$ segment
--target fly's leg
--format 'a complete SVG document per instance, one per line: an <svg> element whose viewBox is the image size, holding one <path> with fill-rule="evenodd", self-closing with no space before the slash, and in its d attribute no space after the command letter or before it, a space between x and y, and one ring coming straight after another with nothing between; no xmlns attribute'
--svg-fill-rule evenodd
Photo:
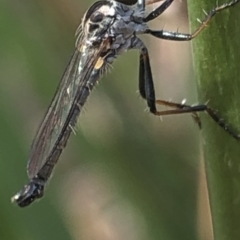
<svg viewBox="0 0 240 240"><path fill-rule="evenodd" d="M237 140L240 140L240 134L236 133L223 119L219 117L217 113L211 108L206 105L197 105L193 106L182 104L175 103L167 101L161 100L156 100L157 105L158 104L174 108L176 109L171 110L161 111L157 111L156 110L155 115L160 116L168 115L181 114L190 113L194 114L192 115L194 119L201 128L201 122L197 114L199 112L206 112L216 123L233 137Z"/></svg>
<svg viewBox="0 0 240 240"><path fill-rule="evenodd" d="M157 8L148 15L144 20L146 22L150 21L154 19L163 13L171 4L174 0L165 0L164 3ZM150 5L157 2L164 1L162 0L148 0L147 2L144 0L138 0L137 4L139 9L144 12L146 5Z"/></svg>
<svg viewBox="0 0 240 240"><path fill-rule="evenodd" d="M162 3L164 4L162 4L157 8L153 11L145 18L144 19L145 22L148 22L156 18L160 15L171 5L174 0L167 0Z"/></svg>
<svg viewBox="0 0 240 240"><path fill-rule="evenodd" d="M161 100L155 100L155 93L154 86L151 69L148 52L146 47L142 46L140 54L139 73L139 90L140 94L143 98L147 100L147 104L149 108L150 112L157 116L180 114L191 113L193 118L201 129L201 122L199 117L197 113L200 112L206 112L216 123L233 137L237 140L240 140L240 134L236 133L223 119L219 117L217 113L213 109L206 105L196 105L192 106L184 104L182 104ZM157 111L156 104L161 105L167 106L175 109L163 111Z"/></svg>
<svg viewBox="0 0 240 240"><path fill-rule="evenodd" d="M207 26L207 25L215 15L217 13L223 10L231 7L237 4L238 3L240 3L240 0L233 0L232 2L226 3L214 8L207 14L205 19L202 21L200 25L193 33L189 34L161 30L157 31L149 29L147 29L145 33L150 34L158 38L162 39L178 41L189 41L199 35L199 33L203 31ZM165 3L168 1L165 1L160 7ZM151 14L150 12L149 17Z"/></svg>
<svg viewBox="0 0 240 240"><path fill-rule="evenodd" d="M139 91L141 96L145 99L146 99L150 112L154 114L155 115L167 115L166 113L171 114L184 113L183 111L189 112L189 109L191 109L192 115L193 118L200 128L201 128L201 123L200 119L197 114L196 111L193 111L191 106L164 101L158 100L156 102L155 95L154 85L153 81L151 67L147 48L145 47L143 43L139 41L139 43L141 43L140 53L139 64ZM156 108L156 103L174 108L176 108L173 112L169 111L168 111L164 114L164 112L158 112ZM201 109L197 110L201 111ZM203 110L202 111L205 111L205 109ZM178 110L179 112L176 111Z"/></svg>
<svg viewBox="0 0 240 240"><path fill-rule="evenodd" d="M149 5L159 2L164 0L147 0L146 5Z"/></svg>
<svg viewBox="0 0 240 240"><path fill-rule="evenodd" d="M146 47L143 45L140 50L139 69L139 91L141 96L145 99L146 99L148 107L149 107L151 113L155 114L157 112L156 105L155 93L153 80L148 51Z"/></svg>
<svg viewBox="0 0 240 240"><path fill-rule="evenodd" d="M176 108L172 111L174 111L172 114L176 114L183 113L185 112L180 112L184 110L192 109L192 107L191 105L187 105L183 103L177 103L169 101L160 100L156 100L156 103L159 105L165 106L173 108ZM202 127L200 118L198 114L198 112L203 111L205 111L204 107L203 108L204 110L202 110L201 106L203 105L198 105L199 108L198 111L195 111L191 112L192 117L195 122L196 122L200 129ZM156 115L160 114L160 116L163 115L170 115L172 110L167 110L169 111L163 111L159 112L158 111ZM181 111L179 112L175 111L175 110L179 110ZM170 114L165 114L168 113Z"/></svg>
<svg viewBox="0 0 240 240"><path fill-rule="evenodd" d="M148 51L147 49L141 41L141 40L137 39L137 44L139 44L140 48L139 71L139 90L140 94L147 102L150 112L157 116L180 114L191 113L193 118L201 129L201 122L199 117L197 113L200 112L206 112L216 123L233 137L237 140L240 140L240 134L237 133L221 118L218 115L214 110L206 105L196 105L192 106L184 104L182 104L161 100L155 100L155 93L153 80ZM163 111L157 111L156 104L170 107L175 109Z"/></svg>
<svg viewBox="0 0 240 240"><path fill-rule="evenodd" d="M145 11L145 7L146 5L145 0L139 0L137 1L137 5L139 9L139 10L144 11Z"/></svg>

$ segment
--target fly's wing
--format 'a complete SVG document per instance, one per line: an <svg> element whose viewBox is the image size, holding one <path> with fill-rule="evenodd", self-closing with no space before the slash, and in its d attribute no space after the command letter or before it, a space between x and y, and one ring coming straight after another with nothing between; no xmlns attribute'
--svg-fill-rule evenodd
<svg viewBox="0 0 240 240"><path fill-rule="evenodd" d="M71 117L70 115L72 106L76 100L81 90L86 86L88 79L96 64L104 48L106 48L106 41L103 41L98 48L94 47L87 47L84 44L76 49L63 75L60 83L49 108L38 130L32 145L27 168L28 174L30 179L37 175L43 166L47 163L54 151L56 149L62 135L63 127L69 124Z"/></svg>

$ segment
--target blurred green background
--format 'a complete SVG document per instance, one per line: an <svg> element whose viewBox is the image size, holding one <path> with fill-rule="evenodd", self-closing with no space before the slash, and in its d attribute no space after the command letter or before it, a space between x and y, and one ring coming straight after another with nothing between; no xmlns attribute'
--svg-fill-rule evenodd
<svg viewBox="0 0 240 240"><path fill-rule="evenodd" d="M138 51L131 51L120 57L116 62L113 70L101 79L100 83L93 92L80 118L76 135L72 135L41 201L35 203L25 209L21 209L11 203L9 199L27 183L26 165L32 140L39 124L53 96L62 74L74 49L74 33L84 13L93 1L81 0L20 0L2 0L0 4L1 43L0 48L0 154L1 187L0 210L0 240L9 240L77 239L86 240L135 240L149 239L180 240L211 239L210 226L204 176L200 162L199 139L199 131L189 115L164 117L162 121L145 110L146 104L136 91L138 87ZM189 104L196 102L194 80L193 76L189 43L178 43L158 40L148 36L143 38L150 52L157 98L179 102L186 98ZM175 1L171 8L150 25L155 29L176 30L180 27L179 31L188 32L186 2ZM156 7L150 6L148 11Z"/></svg>

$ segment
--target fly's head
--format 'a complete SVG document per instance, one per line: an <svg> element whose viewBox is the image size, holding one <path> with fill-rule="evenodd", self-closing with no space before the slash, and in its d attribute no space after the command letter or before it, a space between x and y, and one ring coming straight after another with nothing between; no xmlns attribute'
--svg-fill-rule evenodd
<svg viewBox="0 0 240 240"><path fill-rule="evenodd" d="M136 48L137 35L145 32L148 27L144 22L144 14L143 10L139 9L138 5L133 6L129 6L116 1L110 0L102 0L94 3L87 11L82 20L81 28L77 29L77 35L76 48L81 52L82 56L90 55L91 50L99 49L101 45L104 46L101 50L101 54L102 62L106 61L105 62L111 65L115 59L122 53L128 51L129 49ZM98 64L98 66L103 66L103 64Z"/></svg>
<svg viewBox="0 0 240 240"><path fill-rule="evenodd" d="M83 41L86 45L96 47L105 39L109 38L108 34L108 30L111 25L114 22L116 13L112 2L110 1L98 1L93 4L87 11L84 16L82 20L81 28L82 30L81 35L82 33L81 41ZM77 39L77 47L80 44L79 39Z"/></svg>

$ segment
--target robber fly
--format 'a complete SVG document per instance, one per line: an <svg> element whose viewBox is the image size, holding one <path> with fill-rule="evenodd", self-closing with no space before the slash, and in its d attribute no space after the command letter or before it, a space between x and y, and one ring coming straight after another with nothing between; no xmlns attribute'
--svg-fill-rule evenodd
<svg viewBox="0 0 240 240"><path fill-rule="evenodd" d="M162 30L153 30L149 28L147 23L160 15L171 5L174 0L166 0L158 7L153 11L147 15L145 11L146 4L144 0L140 0L133 6L123 4L113 0L102 0L94 3L86 12L79 27L76 32L76 39L75 50L69 63L63 75L62 79L48 110L38 130L32 145L31 150L30 157L28 161L27 170L30 182L11 199L21 207L27 206L44 195L44 188L63 150L76 123L82 109L91 91L98 80L119 55L131 49L136 49L140 51L139 66L139 90L140 94L147 102L150 112L157 116L182 113L191 113L195 116L195 120L200 124L196 113L200 111L205 111L222 127L231 134L234 138L239 139L240 137L228 128L228 126L222 122L212 109L205 105L200 105L192 106L159 100L155 101L155 93L148 51L144 43L137 37L142 34L149 34L155 37L162 39L178 41L189 41L196 37L206 26L214 15L224 9L231 7L240 2L240 0L235 0L212 9L196 30L191 34L187 34ZM157 112L156 103L174 108L172 110ZM149 3L157 2L162 0L149 0Z"/></svg>

